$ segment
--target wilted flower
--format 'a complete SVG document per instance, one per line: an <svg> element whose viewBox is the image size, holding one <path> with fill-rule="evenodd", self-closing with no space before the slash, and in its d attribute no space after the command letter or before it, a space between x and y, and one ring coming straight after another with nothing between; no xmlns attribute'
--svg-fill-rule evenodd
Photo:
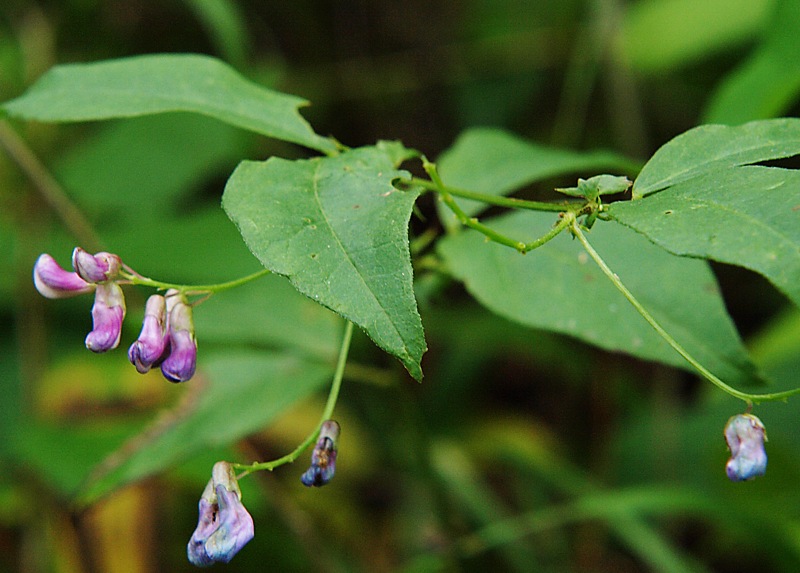
<svg viewBox="0 0 800 573"><path fill-rule="evenodd" d="M327 420L322 424L319 436L312 454L311 465L307 471L301 476L301 480L304 485L308 487L320 487L327 484L334 476L337 453L337 448L336 441L340 433L340 427L338 423L333 420Z"/></svg>
<svg viewBox="0 0 800 573"><path fill-rule="evenodd" d="M100 283L117 278L121 267L121 261L119 256L115 254L104 252L100 252L94 255L91 254L79 247L76 247L73 252L72 261L73 267L78 275L87 282L92 283Z"/></svg>
<svg viewBox="0 0 800 573"><path fill-rule="evenodd" d="M123 321L126 309L124 297L121 287L115 282L98 284L96 288L94 304L92 308L93 329L87 336L85 342L87 348L92 351L100 353L115 348L119 343Z"/></svg>
<svg viewBox="0 0 800 573"><path fill-rule="evenodd" d="M60 267L53 257L48 254L41 254L34 265L33 276L35 286L39 293L48 298L54 299L71 297L93 291L96 285L85 282L76 272L69 272Z"/></svg>
<svg viewBox="0 0 800 573"><path fill-rule="evenodd" d="M147 300L141 333L138 338L129 348L128 357L139 373L145 373L162 358L168 345L169 338L165 327L166 319L166 302L163 296L157 294L150 296Z"/></svg>
<svg viewBox="0 0 800 573"><path fill-rule="evenodd" d="M767 457L764 444L767 438L764 425L757 417L750 414L740 414L730 418L725 426L724 435L732 456L726 464L726 473L731 481L740 481L749 480L765 474L767 462Z"/></svg>
<svg viewBox="0 0 800 573"><path fill-rule="evenodd" d="M184 295L175 290L171 290L166 293L167 330L169 339L169 354L161 364L162 373L167 379L173 382L182 382L191 378L194 374L196 366L197 346L194 334L194 327L191 307L186 300Z"/></svg>
<svg viewBox="0 0 800 573"><path fill-rule="evenodd" d="M196 566L205 567L217 562L229 562L238 551L254 537L254 524L252 518L244 507L241 501L241 492L232 467L228 462L217 462L212 469L212 477L205 489L198 504L199 512L198 524L187 546L187 555L190 562Z"/></svg>

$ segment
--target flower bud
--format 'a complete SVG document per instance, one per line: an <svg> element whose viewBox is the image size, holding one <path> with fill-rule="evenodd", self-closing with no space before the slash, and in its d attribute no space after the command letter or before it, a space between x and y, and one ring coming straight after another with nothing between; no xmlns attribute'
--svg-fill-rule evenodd
<svg viewBox="0 0 800 573"><path fill-rule="evenodd" d="M767 460L764 444L767 438L764 425L757 417L750 414L740 414L730 418L725 427L724 434L731 456L726 465L726 472L730 480L734 482L748 480L764 475L766 470Z"/></svg>
<svg viewBox="0 0 800 573"><path fill-rule="evenodd" d="M76 273L67 271L60 267L53 257L48 254L41 254L34 265L33 276L36 289L44 296L51 299L66 298L90 292L96 287L86 282Z"/></svg>
<svg viewBox="0 0 800 573"><path fill-rule="evenodd" d="M301 482L308 487L320 487L327 484L334 476L337 453L336 441L340 433L340 427L338 423L333 420L326 420L322 425L319 436L312 454L311 465L307 471L301 476Z"/></svg>
<svg viewBox="0 0 800 573"><path fill-rule="evenodd" d="M119 343L122 325L126 310L124 296L121 288L116 282L98 284L96 288L94 304L92 308L93 329L87 336L85 342L87 349L99 353L115 348Z"/></svg>
<svg viewBox="0 0 800 573"><path fill-rule="evenodd" d="M163 296L157 294L149 297L146 304L142 329L138 339L130 346L128 354L129 359L139 372L143 374L149 371L152 366L162 359L168 344L169 339L166 329L166 302Z"/></svg>
<svg viewBox="0 0 800 573"><path fill-rule="evenodd" d="M121 267L121 261L119 256L115 254L105 252L101 252L93 255L79 247L76 247L73 252L72 261L73 267L79 276L88 283L100 283L117 278Z"/></svg>
<svg viewBox="0 0 800 573"><path fill-rule="evenodd" d="M192 313L192 308L187 302L183 294L171 289L166 294L167 327L169 342L169 353L161 365L162 374L171 382L182 382L190 379L194 374L196 366L197 346L194 334L194 327Z"/></svg>
<svg viewBox="0 0 800 573"><path fill-rule="evenodd" d="M254 524L252 518L244 507L241 501L241 492L232 467L228 462L217 462L212 471L212 477L205 489L198 504L199 514L197 526L187 546L187 555L190 562L196 566L205 567L217 562L229 562L238 551L254 537Z"/></svg>

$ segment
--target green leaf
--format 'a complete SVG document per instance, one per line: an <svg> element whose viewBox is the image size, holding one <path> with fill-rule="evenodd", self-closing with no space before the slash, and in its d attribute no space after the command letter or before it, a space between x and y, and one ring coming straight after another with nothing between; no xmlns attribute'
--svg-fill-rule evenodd
<svg viewBox="0 0 800 573"><path fill-rule="evenodd" d="M420 361L425 349L424 335L414 296L408 237L408 221L419 190L400 191L392 185L392 180L410 175L394 168L393 157L378 148L368 147L349 151L336 157L294 161L272 158L265 162L244 161L229 179L223 198L223 207L238 227L248 246L266 268L288 277L299 291L363 328L376 344L401 360L412 376L418 379L422 376Z"/></svg>
<svg viewBox="0 0 800 573"><path fill-rule="evenodd" d="M450 149L438 159L438 169L444 183L449 186L492 195L506 195L526 185L555 176L587 171L591 172L603 169L611 169L635 173L639 168L633 162L619 155L607 151L578 152L545 146L530 142L498 129L476 128L464 132ZM483 203L459 198L458 203L468 215L476 214L486 207ZM444 208L439 210L444 224L451 228L458 225L454 215Z"/></svg>
<svg viewBox="0 0 800 573"><path fill-rule="evenodd" d="M582 249L566 232L541 248L524 255L495 243L487 244L482 235L470 230L449 237L439 243L440 252L451 271L477 300L497 314L525 325L567 334L608 350L620 351L639 357L689 369L688 365L645 321L607 279ZM714 277L704 261L675 257L624 226L606 224L595 226L588 237L595 248L624 283L670 334L702 363L722 378L734 384L747 384L759 380L726 310ZM550 213L522 212L492 220L492 227L508 235L520 237L543 235L557 219Z"/></svg>
<svg viewBox="0 0 800 573"><path fill-rule="evenodd" d="M758 34L768 15L770 0L650 0L631 4L620 29L619 46L622 60L628 65L641 71L659 71L673 68L690 63L741 43Z"/></svg>
<svg viewBox="0 0 800 573"><path fill-rule="evenodd" d="M662 190L668 187L723 167L732 167L787 157L800 153L800 118L780 118L753 122L738 126L705 125L692 129L674 138L659 149L642 169L633 186L634 200Z"/></svg>
<svg viewBox="0 0 800 573"><path fill-rule="evenodd" d="M674 254L711 259L748 268L763 275L800 307L800 176L800 171L754 166L715 171L678 184L643 200L613 203L606 208L613 218L639 232Z"/></svg>
<svg viewBox="0 0 800 573"><path fill-rule="evenodd" d="M298 401L320 388L332 373L332 365L303 361L295 357L261 352L240 351L239 353L207 358L202 374L183 387L188 391L196 393L123 446L100 465L90 484L80 494L82 501L89 502L121 486L165 470L205 449L223 446L264 427Z"/></svg>
<svg viewBox="0 0 800 573"><path fill-rule="evenodd" d="M1 106L10 116L46 122L67 122L100 120L180 111L199 113L259 134L295 143L324 152L333 152L336 146L331 140L318 136L298 112L299 107L308 104L303 99L273 91L247 80L223 62L207 56L186 54L150 55L86 64L70 64L57 66L45 73L25 94Z"/></svg>

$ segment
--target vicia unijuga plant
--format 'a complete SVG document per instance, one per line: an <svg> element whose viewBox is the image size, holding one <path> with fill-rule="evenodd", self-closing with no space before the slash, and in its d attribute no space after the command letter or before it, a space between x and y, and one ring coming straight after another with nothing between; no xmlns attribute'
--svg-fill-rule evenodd
<svg viewBox="0 0 800 573"><path fill-rule="evenodd" d="M33 266L35 287L47 298L94 295L93 327L84 344L94 352L111 352L119 343L126 310L125 288L149 288L140 334L128 349L128 358L140 374L159 367L168 381L193 384L195 371L203 369L203 330L194 326L205 301L271 274L283 277L299 292L342 318L345 324L328 399L317 424L295 450L273 461L245 463L218 462L200 501L198 525L187 548L190 562L202 566L231 559L254 535L253 521L242 502L238 479L261 470L272 470L294 461L311 448L311 466L302 476L303 485L320 487L332 481L338 450L339 426L332 418L342 384L354 326L402 364L410 377L422 382L426 340L415 289L415 276L432 275L461 283L472 297L492 312L531 327L569 335L608 350L693 371L742 405L742 415L733 401L724 435L732 456L725 469L731 481L749 480L766 473L765 426L751 411L759 403L788 400L800 390L749 391L764 384L727 313L708 260L737 265L762 275L795 305L800 305L800 172L771 165L767 162L800 154L800 118L757 121L736 126L704 125L687 131L662 146L643 166L616 153L567 151L541 146L495 129L470 129L436 160L396 140L352 148L333 138L317 134L298 112L304 100L259 86L214 58L192 55L156 55L53 68L23 95L1 106L8 122L83 122L175 112L201 114L261 136L304 147L309 157L242 160L226 182L221 206L264 270L216 284L183 284L134 271L123 256L75 247L70 271L56 262L68 253L42 254ZM539 202L514 196L517 191L537 181L577 172L585 173L573 187L555 188L558 198ZM439 222L425 221L409 230L417 201L426 194L435 197ZM83 490L88 501L103 491L101 476ZM140 478L151 469L139 469L123 479Z"/></svg>

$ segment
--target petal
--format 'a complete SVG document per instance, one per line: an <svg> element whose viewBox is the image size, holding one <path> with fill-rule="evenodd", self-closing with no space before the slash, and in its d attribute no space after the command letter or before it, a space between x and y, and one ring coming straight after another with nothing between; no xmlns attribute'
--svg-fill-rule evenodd
<svg viewBox="0 0 800 573"><path fill-rule="evenodd" d="M87 348L94 352L103 352L115 348L119 343L123 321L125 314L125 302L121 287L117 283L98 284L95 295L95 301L92 309L93 329L87 336L85 343Z"/></svg>
<svg viewBox="0 0 800 573"><path fill-rule="evenodd" d="M39 293L48 298L55 299L71 297L81 294L91 292L95 287L82 279L75 273L67 271L60 267L53 257L48 254L41 254L35 263L33 272L34 284Z"/></svg>

